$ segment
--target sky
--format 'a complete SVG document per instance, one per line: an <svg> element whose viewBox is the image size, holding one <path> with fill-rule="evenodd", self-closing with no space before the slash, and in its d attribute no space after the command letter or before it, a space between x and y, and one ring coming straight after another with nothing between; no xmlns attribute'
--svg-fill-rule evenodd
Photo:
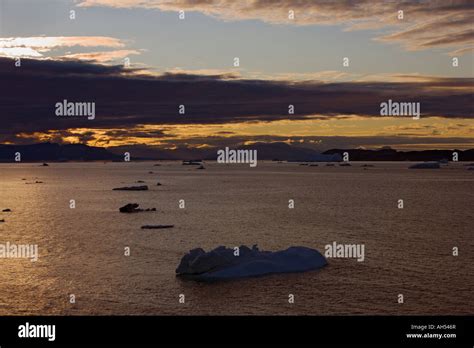
<svg viewBox="0 0 474 348"><path fill-rule="evenodd" d="M423 1L378 1L250 0L244 1L214 0L0 0L0 121L0 143L21 144L43 141L82 143L102 147L140 144L158 146L163 148L233 146L258 142L283 142L323 150L336 147L375 147L388 146L401 149L450 148L474 148L473 92L474 72L474 2L465 0ZM55 103L64 100L95 103L97 114L94 120L79 117L59 118L55 115ZM421 118L380 116L380 104L389 100L420 103ZM179 114L179 105L185 105L185 114ZM288 114L288 105L294 105L294 114ZM348 67L343 65L344 57L349 59Z"/></svg>

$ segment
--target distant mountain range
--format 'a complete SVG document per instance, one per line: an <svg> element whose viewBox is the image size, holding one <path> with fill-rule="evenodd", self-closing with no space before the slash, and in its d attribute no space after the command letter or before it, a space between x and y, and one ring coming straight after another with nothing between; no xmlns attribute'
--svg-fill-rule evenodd
<svg viewBox="0 0 474 348"><path fill-rule="evenodd" d="M67 144L63 145L55 143L37 143L39 144L23 145L0 145L0 161L5 162L14 162L17 152L21 155L21 162L47 161L87 161L110 160L119 160L121 157L110 152L103 148L89 146L81 144Z"/></svg>
<svg viewBox="0 0 474 348"><path fill-rule="evenodd" d="M217 158L217 148L207 148L203 149L191 148L165 149L155 146L137 145L103 148L77 144L40 143L28 145L0 145L0 162L15 162L15 154L20 153L22 162L47 161L51 162L72 161L122 161L126 152L130 153L132 160L194 160L198 159L213 160ZM452 160L453 151L458 153L459 161L474 161L474 149L466 150L433 150L403 152L392 149L367 150L355 149L333 149L320 153L312 149L290 145L286 143L278 142L274 143L257 143L237 148L243 150L248 149L257 150L258 159L265 160L298 161L304 162L317 161L340 161L345 151L349 153L349 161L419 161Z"/></svg>
<svg viewBox="0 0 474 348"><path fill-rule="evenodd" d="M412 151L407 151L403 152L392 149L383 148L378 150L348 149L332 149L324 152L324 154L344 154L344 152L348 152L350 161L437 161L444 160L453 161L453 152L458 152L458 161L474 161L474 149L464 150L434 150Z"/></svg>

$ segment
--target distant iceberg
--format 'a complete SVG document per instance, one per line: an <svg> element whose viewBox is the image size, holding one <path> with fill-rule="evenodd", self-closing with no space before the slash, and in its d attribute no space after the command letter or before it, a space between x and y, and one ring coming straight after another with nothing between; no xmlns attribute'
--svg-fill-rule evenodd
<svg viewBox="0 0 474 348"><path fill-rule="evenodd" d="M410 169L438 169L440 168L440 164L437 162L425 162L423 163L418 163L413 165L408 168Z"/></svg>
<svg viewBox="0 0 474 348"><path fill-rule="evenodd" d="M246 246L239 246L237 257L234 249L221 246L211 251L207 252L200 248L194 249L184 255L176 271L177 275L191 279L201 281L211 281L237 279L239 278L260 276L269 274L302 272L321 268L327 264L325 257L316 250L305 247L291 247L285 250L273 252L267 251L260 251L255 244L251 249Z"/></svg>

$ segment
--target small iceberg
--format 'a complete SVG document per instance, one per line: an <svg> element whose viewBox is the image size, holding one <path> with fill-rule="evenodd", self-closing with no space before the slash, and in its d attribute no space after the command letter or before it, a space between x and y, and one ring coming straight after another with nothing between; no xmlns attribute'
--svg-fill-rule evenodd
<svg viewBox="0 0 474 348"><path fill-rule="evenodd" d="M183 160L182 163L182 165L202 165L201 160L188 160L190 161Z"/></svg>
<svg viewBox="0 0 474 348"><path fill-rule="evenodd" d="M173 225L145 225L140 228L142 229L167 229L172 228L175 226Z"/></svg>
<svg viewBox="0 0 474 348"><path fill-rule="evenodd" d="M139 204L135 203L129 203L124 206L119 208L119 211L122 213L128 213L145 212L156 211L156 208L151 208L143 209L139 208Z"/></svg>
<svg viewBox="0 0 474 348"><path fill-rule="evenodd" d="M440 164L437 162L425 162L423 163L418 163L413 165L408 168L410 169L438 169L440 168Z"/></svg>
<svg viewBox="0 0 474 348"><path fill-rule="evenodd" d="M238 247L238 255L235 254L235 249L220 246L211 251L207 252L200 248L194 249L184 255L176 271L177 276L181 276L190 279L200 281L210 281L227 280L281 273L286 273L303 272L318 269L327 265L327 261L323 255L316 250L305 247L291 247L285 250L273 252L267 251L260 251L255 244L252 248L245 246Z"/></svg>
<svg viewBox="0 0 474 348"><path fill-rule="evenodd" d="M123 187L113 188L113 190L130 191L144 191L148 190L148 186L147 185L143 185L141 186Z"/></svg>

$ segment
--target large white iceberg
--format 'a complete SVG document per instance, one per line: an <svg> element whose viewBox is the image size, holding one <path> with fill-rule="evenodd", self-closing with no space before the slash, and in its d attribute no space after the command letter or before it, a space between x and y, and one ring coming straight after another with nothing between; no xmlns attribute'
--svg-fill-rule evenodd
<svg viewBox="0 0 474 348"><path fill-rule="evenodd" d="M200 248L194 249L184 255L176 271L177 275L200 281L208 281L227 280L247 277L251 277L277 273L285 273L302 272L317 269L325 266L327 262L324 256L316 250L305 247L291 247L285 250L273 252L267 251L260 251L255 245L251 248L244 246L240 246L238 250L238 257L235 249L225 247L221 246L211 251L207 252Z"/></svg>

